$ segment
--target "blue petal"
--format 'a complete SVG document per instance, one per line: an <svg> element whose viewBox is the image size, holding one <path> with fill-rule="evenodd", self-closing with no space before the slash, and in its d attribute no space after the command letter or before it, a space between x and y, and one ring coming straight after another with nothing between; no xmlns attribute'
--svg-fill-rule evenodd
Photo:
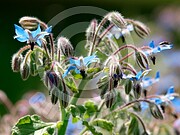
<svg viewBox="0 0 180 135"><path fill-rule="evenodd" d="M18 37L14 37L17 38L28 39L29 37L27 32L21 27L15 24L14 23L15 28L15 32L17 36ZM21 41L20 40L20 42L21 42Z"/></svg>
<svg viewBox="0 0 180 135"><path fill-rule="evenodd" d="M48 27L45 31L48 33L51 33L52 31L52 26Z"/></svg>
<svg viewBox="0 0 180 135"><path fill-rule="evenodd" d="M70 58L69 62L71 63L69 64L73 64L79 66L80 66L80 60L75 60L71 58Z"/></svg>
<svg viewBox="0 0 180 135"><path fill-rule="evenodd" d="M140 80L141 77L143 72L141 71L139 71L136 75L136 77L135 75L136 80Z"/></svg>
<svg viewBox="0 0 180 135"><path fill-rule="evenodd" d="M31 32L33 38L34 38L39 34L41 33L40 23L39 25L38 23L38 26L36 30Z"/></svg>
<svg viewBox="0 0 180 135"><path fill-rule="evenodd" d="M41 47L42 42L40 41L42 40L37 40L36 43L39 44L37 45Z"/></svg>
<svg viewBox="0 0 180 135"><path fill-rule="evenodd" d="M15 36L14 39L16 39L21 42L25 42L29 39L28 38L22 35L18 36Z"/></svg>
<svg viewBox="0 0 180 135"><path fill-rule="evenodd" d="M168 90L166 95L174 93L174 86L171 86Z"/></svg>
<svg viewBox="0 0 180 135"><path fill-rule="evenodd" d="M160 72L158 72L160 71L156 72L155 80L156 78L156 80L160 78Z"/></svg>
<svg viewBox="0 0 180 135"><path fill-rule="evenodd" d="M155 46L154 41L151 41L149 45L150 48L155 48Z"/></svg>
<svg viewBox="0 0 180 135"><path fill-rule="evenodd" d="M75 71L77 74L80 74L80 70L76 68Z"/></svg>
<svg viewBox="0 0 180 135"><path fill-rule="evenodd" d="M171 45L160 45L159 47L160 51L171 49L173 47L172 43Z"/></svg>
<svg viewBox="0 0 180 135"><path fill-rule="evenodd" d="M91 56L85 57L83 60L85 66L87 66L91 63L95 61L91 61L96 58L98 57L94 54Z"/></svg>
<svg viewBox="0 0 180 135"><path fill-rule="evenodd" d="M164 102L160 99L156 98L155 101L156 104L160 104Z"/></svg>
<svg viewBox="0 0 180 135"><path fill-rule="evenodd" d="M158 53L162 50L158 47L155 47L152 51L154 54Z"/></svg>
<svg viewBox="0 0 180 135"><path fill-rule="evenodd" d="M67 76L70 71L76 69L78 67L72 66L68 67L68 68L64 73L62 76L63 78Z"/></svg>

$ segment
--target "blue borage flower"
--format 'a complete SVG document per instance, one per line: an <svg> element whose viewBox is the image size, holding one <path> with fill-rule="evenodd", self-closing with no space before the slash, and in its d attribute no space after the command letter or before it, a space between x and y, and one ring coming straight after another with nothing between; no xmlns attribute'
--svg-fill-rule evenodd
<svg viewBox="0 0 180 135"><path fill-rule="evenodd" d="M160 77L160 72L158 72L160 71L156 72L156 74L155 78L149 77L144 77L142 80L144 90L145 89L150 86L159 81Z"/></svg>
<svg viewBox="0 0 180 135"><path fill-rule="evenodd" d="M149 45L150 50L145 50L144 53L148 56L150 56L157 53L161 52L161 51L170 49L174 46L171 44L165 43L165 42L159 45L160 46L155 46L154 41L151 41Z"/></svg>
<svg viewBox="0 0 180 135"><path fill-rule="evenodd" d="M162 98L156 98L152 100L154 100L156 104L160 105L165 103L166 104L170 102L175 99L175 96L179 96L175 93L174 88L174 86L171 86L167 91L166 95L162 96L160 97Z"/></svg>
<svg viewBox="0 0 180 135"><path fill-rule="evenodd" d="M52 30L52 26L48 27L45 31L41 31L40 25L38 25L37 29L35 31L31 31L27 29L23 29L23 28L15 24L14 23L16 36L14 36L14 38L21 42L28 42L26 43L31 45L31 47L32 51L35 44L36 44L40 46L41 46L42 42L41 44L41 39L45 37L45 36L50 34Z"/></svg>
<svg viewBox="0 0 180 135"><path fill-rule="evenodd" d="M112 26L114 27L111 29L109 34L108 35L109 39L110 38L113 36L117 39L118 39L124 35L125 33L126 32L122 29L116 26ZM126 31L127 30L130 32L134 30L133 26L134 25L131 24L127 25Z"/></svg>
<svg viewBox="0 0 180 135"><path fill-rule="evenodd" d="M97 62L99 60L95 54L91 55L93 56L83 57L85 58L81 57L80 57L76 60L72 58L71 57L69 61L71 65L72 66L69 66L67 70L64 72L63 77L66 77L71 70L75 70L76 73L79 74L82 72L80 71L85 71L86 67L90 64L94 62Z"/></svg>
<svg viewBox="0 0 180 135"><path fill-rule="evenodd" d="M150 71L152 70L150 69L148 70L142 71L142 70L138 72L135 76L131 74L127 75L123 74L123 77L121 78L126 79L130 79L132 81L141 81L143 77L147 75L149 72Z"/></svg>
<svg viewBox="0 0 180 135"><path fill-rule="evenodd" d="M165 105L166 106L170 104L168 103L170 103L174 100L176 96L180 96L176 93L175 94L174 87L175 86L171 86L167 91L166 95L159 95L159 98L149 98L151 99L148 99L152 101L158 105ZM148 104L144 102L141 103L141 108L144 110L148 108Z"/></svg>

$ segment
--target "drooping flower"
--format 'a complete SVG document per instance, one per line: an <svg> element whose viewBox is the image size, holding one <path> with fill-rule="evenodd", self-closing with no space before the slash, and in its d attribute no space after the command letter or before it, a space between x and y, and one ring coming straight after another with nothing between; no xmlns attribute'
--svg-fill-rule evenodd
<svg viewBox="0 0 180 135"><path fill-rule="evenodd" d="M123 77L121 78L126 79L130 79L132 81L141 81L143 77L147 75L149 73L150 69L148 70L143 71L141 70L135 75L130 74L128 75L123 74Z"/></svg>
<svg viewBox="0 0 180 135"><path fill-rule="evenodd" d="M37 45L41 46L42 42L41 44L41 39L45 37L45 36L50 34L52 30L52 26L48 27L45 31L41 31L40 25L38 25L37 29L35 31L31 31L27 29L23 29L23 28L15 24L14 23L16 36L14 36L14 38L21 42L28 42L26 43L31 45L31 50L33 50L34 46L34 45L38 44Z"/></svg>
<svg viewBox="0 0 180 135"><path fill-rule="evenodd" d="M155 54L161 52L161 51L170 49L174 46L173 45L166 42L160 43L160 45L159 46L155 46L155 45L154 41L151 41L149 45L150 50L148 50L144 51L147 56Z"/></svg>
<svg viewBox="0 0 180 135"><path fill-rule="evenodd" d="M155 54L160 52L164 50L168 50L172 48L173 46L173 45L167 42L162 42L158 45L160 46L155 46L154 41L151 41L148 47L150 48L146 50L144 50L144 53L148 56L149 56L155 66L155 61L156 59Z"/></svg>
<svg viewBox="0 0 180 135"><path fill-rule="evenodd" d="M72 66L69 66L67 70L64 72L63 77L67 76L68 74L71 70L76 70L74 71L78 74L82 74L82 77L84 73L85 75L85 70L88 65L94 62L97 62L99 60L95 54L94 54L91 56L86 57L82 58L84 57L79 57L77 60L72 58L71 57L69 61L71 65Z"/></svg>
<svg viewBox="0 0 180 135"><path fill-rule="evenodd" d="M157 104L161 104L165 103L166 104L170 102L175 99L176 96L178 96L178 94L176 94L174 90L174 86L171 86L167 91L166 95L162 96L160 97L162 98L159 98L155 99L155 103Z"/></svg>
<svg viewBox="0 0 180 135"><path fill-rule="evenodd" d="M142 80L144 90L145 89L155 83L159 81L160 76L160 72L158 72L160 71L156 72L156 74L155 78L149 77L144 77Z"/></svg>

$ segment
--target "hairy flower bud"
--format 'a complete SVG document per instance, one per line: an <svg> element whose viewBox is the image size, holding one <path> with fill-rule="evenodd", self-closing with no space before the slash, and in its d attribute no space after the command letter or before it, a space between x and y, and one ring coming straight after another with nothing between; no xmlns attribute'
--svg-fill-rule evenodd
<svg viewBox="0 0 180 135"><path fill-rule="evenodd" d="M57 103L59 96L59 92L57 88L56 88L52 90L51 95L51 103L55 105Z"/></svg>
<svg viewBox="0 0 180 135"><path fill-rule="evenodd" d="M122 79L122 71L121 67L119 63L113 63L115 64L111 64L110 67L110 72L112 77L114 81L114 87L117 87L118 83L119 80Z"/></svg>
<svg viewBox="0 0 180 135"><path fill-rule="evenodd" d="M60 81L59 75L54 71L50 70L49 70L45 72L44 77L44 82L46 86L47 86L49 90L51 90L55 87L59 87Z"/></svg>
<svg viewBox="0 0 180 135"><path fill-rule="evenodd" d="M136 61L140 68L145 70L149 68L149 61L147 57L143 52L138 51L135 53L136 59Z"/></svg>
<svg viewBox="0 0 180 135"><path fill-rule="evenodd" d="M20 69L20 73L23 80L27 80L30 74L30 67L28 62L25 63L24 61L22 64L21 62Z"/></svg>
<svg viewBox="0 0 180 135"><path fill-rule="evenodd" d="M60 49L62 53L62 54L66 56L66 57L70 57L73 56L74 52L74 48L73 47L68 39L64 37L60 37L58 40L57 45L59 50Z"/></svg>
<svg viewBox="0 0 180 135"><path fill-rule="evenodd" d="M30 29L28 30L36 29L39 23L39 19L38 19L34 17L25 16L25 17L20 18L19 22L24 29Z"/></svg>
<svg viewBox="0 0 180 135"><path fill-rule="evenodd" d="M133 89L134 97L137 99L139 99L141 95L142 89L142 84L140 83L136 83L133 85Z"/></svg>
<svg viewBox="0 0 180 135"><path fill-rule="evenodd" d="M68 105L69 101L69 96L70 96L68 91L67 90L63 90L65 91L62 91L60 95L60 100L61 104L65 109Z"/></svg>
<svg viewBox="0 0 180 135"><path fill-rule="evenodd" d="M146 25L141 22L137 21L133 21L134 29L136 33L139 37L143 38L149 35L150 34L150 30L149 29Z"/></svg>
<svg viewBox="0 0 180 135"><path fill-rule="evenodd" d="M93 42L93 38L97 27L97 23L98 24L96 19L93 19L90 24L86 31L86 38L88 42Z"/></svg>
<svg viewBox="0 0 180 135"><path fill-rule="evenodd" d="M20 70L20 66L23 59L22 55L20 54L21 55L15 54L14 54L12 58L12 64L11 64L13 72L19 72Z"/></svg>
<svg viewBox="0 0 180 135"><path fill-rule="evenodd" d="M36 76L38 73L36 63L35 63L31 61L30 64L30 73L32 76Z"/></svg>
<svg viewBox="0 0 180 135"><path fill-rule="evenodd" d="M122 15L118 12L111 12L106 15L106 16L108 19L110 21L115 25L120 28L124 28L126 25L127 24L125 20Z"/></svg>
<svg viewBox="0 0 180 135"><path fill-rule="evenodd" d="M113 92L114 91L111 91L105 94L105 103L107 108L111 108L111 107L115 100L115 96Z"/></svg>

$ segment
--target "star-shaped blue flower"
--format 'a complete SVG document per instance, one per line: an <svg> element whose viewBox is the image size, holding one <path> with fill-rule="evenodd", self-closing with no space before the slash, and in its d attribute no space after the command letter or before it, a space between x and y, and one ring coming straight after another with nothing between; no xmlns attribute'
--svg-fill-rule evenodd
<svg viewBox="0 0 180 135"><path fill-rule="evenodd" d="M160 71L156 72L156 74L155 78L149 77L144 77L142 80L144 90L145 89L155 83L159 81L160 77L160 72L158 72Z"/></svg>
<svg viewBox="0 0 180 135"><path fill-rule="evenodd" d="M125 79L130 79L132 81L141 81L143 77L147 75L149 73L150 69L148 70L142 71L142 70L138 72L135 76L130 74L131 75L127 75L127 77L124 73L123 76L122 78Z"/></svg>
<svg viewBox="0 0 180 135"><path fill-rule="evenodd" d="M168 50L172 48L174 46L171 44L165 43L158 46L155 46L155 45L154 41L151 41L149 45L150 50L147 50L143 52L148 56L151 56L152 55L160 52L164 50Z"/></svg>
<svg viewBox="0 0 180 135"><path fill-rule="evenodd" d="M156 98L154 99L155 103L159 105L163 104L167 104L176 98L174 97L179 95L177 94L176 94L174 90L174 86L171 86L167 91L166 95L165 95L160 98Z"/></svg>
<svg viewBox="0 0 180 135"><path fill-rule="evenodd" d="M78 57L80 58L76 60L72 58L71 57L69 61L71 65L72 66L69 66L67 70L64 72L63 77L67 76L68 74L71 70L76 70L74 71L78 74L82 73L79 71L84 70L85 70L86 67L90 64L94 62L97 62L99 60L95 54L91 55L93 56L83 57L85 58L81 57Z"/></svg>
<svg viewBox="0 0 180 135"><path fill-rule="evenodd" d="M50 34L52 30L52 26L48 27L45 31L41 31L40 25L38 25L37 29L35 31L31 31L26 29L24 29L21 27L15 24L14 23L16 36L14 38L21 42L26 42L31 45L34 46L36 44L40 46L41 46L42 42L41 44L41 39L45 37L44 36L48 35Z"/></svg>

